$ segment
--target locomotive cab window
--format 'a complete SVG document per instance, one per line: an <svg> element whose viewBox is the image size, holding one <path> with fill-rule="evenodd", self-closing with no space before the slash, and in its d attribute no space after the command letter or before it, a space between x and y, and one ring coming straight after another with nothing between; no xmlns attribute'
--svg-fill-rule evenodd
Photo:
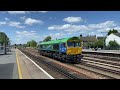
<svg viewBox="0 0 120 90"><path fill-rule="evenodd" d="M74 47L74 42L67 42L68 47Z"/></svg>
<svg viewBox="0 0 120 90"><path fill-rule="evenodd" d="M65 47L66 47L65 43L62 43L62 46Z"/></svg>
<svg viewBox="0 0 120 90"><path fill-rule="evenodd" d="M81 45L80 42L75 42L75 46L78 47L82 46Z"/></svg>
<svg viewBox="0 0 120 90"><path fill-rule="evenodd" d="M67 42L68 47L80 47L80 45L81 47L80 42L79 42L73 41L75 42Z"/></svg>

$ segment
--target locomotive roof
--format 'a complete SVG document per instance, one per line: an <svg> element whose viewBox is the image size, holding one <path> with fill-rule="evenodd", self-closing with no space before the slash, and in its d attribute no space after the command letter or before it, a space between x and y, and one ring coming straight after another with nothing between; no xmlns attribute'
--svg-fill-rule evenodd
<svg viewBox="0 0 120 90"><path fill-rule="evenodd" d="M77 37L73 37L71 38L66 38L55 40L48 41L46 42L42 42L38 44L55 44L67 42L69 40L74 38L75 39L80 39Z"/></svg>

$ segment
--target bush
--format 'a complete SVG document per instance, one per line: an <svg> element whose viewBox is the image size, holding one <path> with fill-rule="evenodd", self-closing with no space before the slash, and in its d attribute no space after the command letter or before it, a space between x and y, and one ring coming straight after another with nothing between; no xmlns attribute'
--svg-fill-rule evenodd
<svg viewBox="0 0 120 90"><path fill-rule="evenodd" d="M120 49L120 45L114 40L115 41L110 41L108 47L107 45L107 49L116 50Z"/></svg>

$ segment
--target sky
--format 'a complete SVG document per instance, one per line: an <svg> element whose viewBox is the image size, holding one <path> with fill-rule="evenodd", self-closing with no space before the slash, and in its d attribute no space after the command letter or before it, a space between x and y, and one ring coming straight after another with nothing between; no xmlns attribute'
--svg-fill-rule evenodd
<svg viewBox="0 0 120 90"><path fill-rule="evenodd" d="M78 36L81 34L82 34L82 36L92 35L101 36L105 36L110 29L117 29L120 33L120 11L0 11L0 32L5 32L10 39L11 40L11 44L26 44L28 41L33 40L38 41L36 42L42 41L45 37L50 36L52 37L52 40L57 39L69 37Z"/></svg>

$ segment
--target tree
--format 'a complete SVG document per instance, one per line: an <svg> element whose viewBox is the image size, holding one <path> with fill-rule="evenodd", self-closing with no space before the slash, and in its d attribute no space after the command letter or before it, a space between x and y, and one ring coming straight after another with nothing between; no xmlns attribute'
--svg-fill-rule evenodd
<svg viewBox="0 0 120 90"><path fill-rule="evenodd" d="M30 41L27 42L27 47L30 47Z"/></svg>
<svg viewBox="0 0 120 90"><path fill-rule="evenodd" d="M51 36L48 36L43 40L44 42L51 41L52 37L51 39Z"/></svg>
<svg viewBox="0 0 120 90"><path fill-rule="evenodd" d="M0 42L2 42L5 46L5 55L6 53L6 47L10 42L9 38L7 36L4 32L0 32Z"/></svg>
<svg viewBox="0 0 120 90"><path fill-rule="evenodd" d="M97 48L103 48L104 42L103 40L99 40L95 42L95 48L99 47Z"/></svg>
<svg viewBox="0 0 120 90"><path fill-rule="evenodd" d="M118 31L114 29L113 30L109 30L108 35L110 35L112 33L118 33Z"/></svg>
<svg viewBox="0 0 120 90"><path fill-rule="evenodd" d="M27 47L27 44L23 44L23 47Z"/></svg>
<svg viewBox="0 0 120 90"><path fill-rule="evenodd" d="M37 42L33 40L29 41L27 43L28 48L29 47L36 47L37 46Z"/></svg>
<svg viewBox="0 0 120 90"><path fill-rule="evenodd" d="M30 47L36 47L37 46L37 42L33 40L30 42Z"/></svg>
<svg viewBox="0 0 120 90"><path fill-rule="evenodd" d="M118 49L120 46L115 40L114 41L110 41L109 44L109 48L112 49Z"/></svg>
<svg viewBox="0 0 120 90"><path fill-rule="evenodd" d="M0 32L0 42L4 43L5 45L6 42L7 36L4 32Z"/></svg>

